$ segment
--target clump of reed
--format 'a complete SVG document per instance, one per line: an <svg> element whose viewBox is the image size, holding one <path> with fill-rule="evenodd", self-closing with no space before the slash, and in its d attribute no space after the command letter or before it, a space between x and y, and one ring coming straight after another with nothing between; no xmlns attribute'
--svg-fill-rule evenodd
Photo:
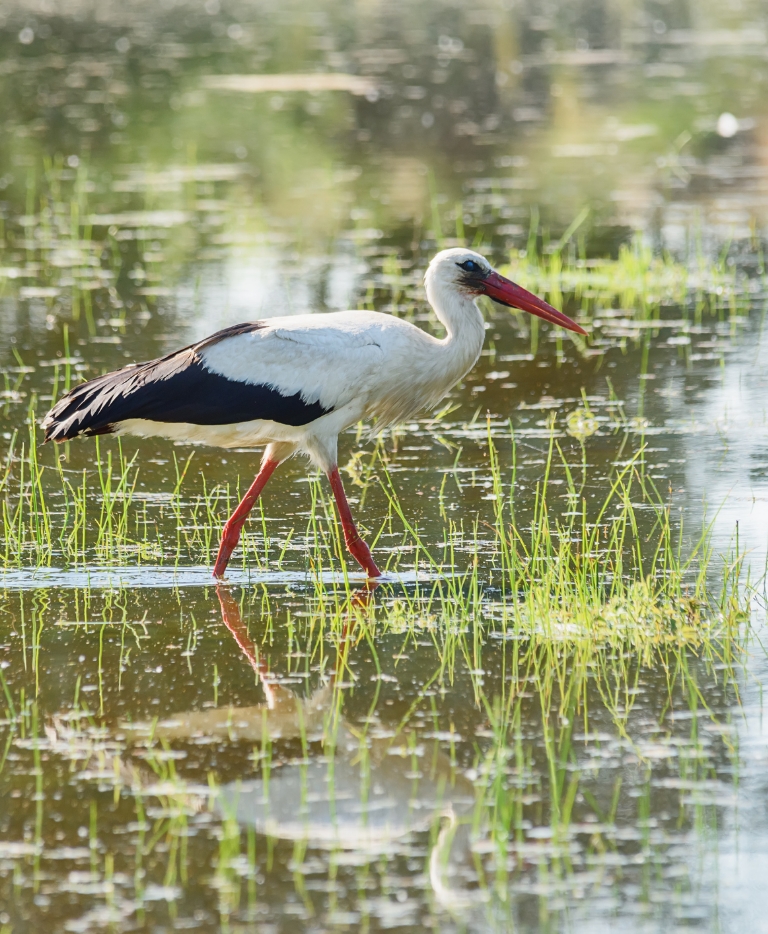
<svg viewBox="0 0 768 934"><path fill-rule="evenodd" d="M511 251L509 264L501 269L520 284L547 297L557 308L569 303L577 305L584 320L591 321L597 315L615 310L633 322L648 322L658 318L662 306L676 306L684 318L700 321L705 312L729 315L743 314L749 309L750 293L745 275L729 258L730 244L725 244L717 257L706 256L697 238L686 257L675 257L670 252L654 250L647 238L636 232L628 242L620 244L617 257L586 258L585 240L576 235L590 212L584 209L558 240L553 241L539 231L538 213L533 211L526 248ZM761 259L759 275L764 276Z"/></svg>

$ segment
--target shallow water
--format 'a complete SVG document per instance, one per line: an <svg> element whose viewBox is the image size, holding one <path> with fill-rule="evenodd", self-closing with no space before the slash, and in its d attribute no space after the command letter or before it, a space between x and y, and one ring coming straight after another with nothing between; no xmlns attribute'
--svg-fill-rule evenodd
<svg viewBox="0 0 768 934"><path fill-rule="evenodd" d="M87 442L39 451L47 514L29 487L30 516L48 516L53 533L48 550L5 529L0 607L0 931L425 931L762 931L765 921L766 822L763 603L757 596L734 630L701 642L677 620L653 640L591 643L562 620L523 631L508 625L491 529L497 494L488 450L491 437L522 529L535 523L535 495L556 442L591 516L603 501L617 466L636 458L668 507L685 551L710 523L713 555L746 548L753 582L766 559L768 484L763 250L767 208L765 14L762 5L518 4L250 4L213 0L203 3L0 4L0 104L5 132L0 143L0 423L15 484L32 423L69 384L132 360L149 359L229 324L268 315L374 306L434 328L419 282L436 248L468 242L525 277L531 257L562 257L572 279L559 296L567 313L584 313L592 335L586 346L488 303L484 356L438 414L376 440L352 431L340 445L345 484L388 578L371 592L351 565L339 563L328 495L302 462L289 462L273 480L223 588L208 577L220 523L255 471L258 455L113 439ZM630 244L671 258L669 267L611 291L586 272ZM559 453L549 487L555 512L575 509ZM659 514L638 500L639 539L651 539ZM390 505L393 490L424 547L418 546ZM451 563L432 564L445 539L453 548ZM86 522L71 525L81 490Z"/></svg>

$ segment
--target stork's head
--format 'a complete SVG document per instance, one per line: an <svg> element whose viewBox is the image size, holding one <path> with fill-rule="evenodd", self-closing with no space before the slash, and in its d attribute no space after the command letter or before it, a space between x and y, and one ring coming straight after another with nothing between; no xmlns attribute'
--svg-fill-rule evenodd
<svg viewBox="0 0 768 934"><path fill-rule="evenodd" d="M473 299L485 294L499 304L522 310L582 335L588 333L567 316L530 292L498 273L483 256L471 250L459 248L442 250L432 260L424 277L430 301L435 304L432 294L457 292Z"/></svg>

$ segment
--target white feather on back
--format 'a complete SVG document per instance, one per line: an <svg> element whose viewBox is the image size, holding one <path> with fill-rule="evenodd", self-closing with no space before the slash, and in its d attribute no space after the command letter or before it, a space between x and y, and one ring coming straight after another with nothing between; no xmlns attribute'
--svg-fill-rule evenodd
<svg viewBox="0 0 768 934"><path fill-rule="evenodd" d="M252 384L268 384L286 396L300 393L305 402L317 402L329 409L338 409L357 399L367 409L367 398L380 401L383 396L414 383L420 356L427 356L431 347L440 343L409 323L385 314L367 311L344 312L266 319L259 329L225 339L202 350L200 355L206 368L228 378Z"/></svg>

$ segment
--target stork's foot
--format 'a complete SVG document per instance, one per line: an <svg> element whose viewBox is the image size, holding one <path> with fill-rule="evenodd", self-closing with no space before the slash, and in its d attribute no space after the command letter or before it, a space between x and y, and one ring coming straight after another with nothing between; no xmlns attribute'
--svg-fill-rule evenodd
<svg viewBox="0 0 768 934"><path fill-rule="evenodd" d="M241 532L242 524L234 524L230 525L231 519L225 525L223 530L219 548L213 572L214 577L218 578L222 578L225 572L232 553L239 542Z"/></svg>
<svg viewBox="0 0 768 934"><path fill-rule="evenodd" d="M367 573L369 578L373 579L381 577L382 573L378 568L373 558L369 547L353 526L353 534L348 536L346 526L344 529L346 545L350 553L360 565Z"/></svg>

